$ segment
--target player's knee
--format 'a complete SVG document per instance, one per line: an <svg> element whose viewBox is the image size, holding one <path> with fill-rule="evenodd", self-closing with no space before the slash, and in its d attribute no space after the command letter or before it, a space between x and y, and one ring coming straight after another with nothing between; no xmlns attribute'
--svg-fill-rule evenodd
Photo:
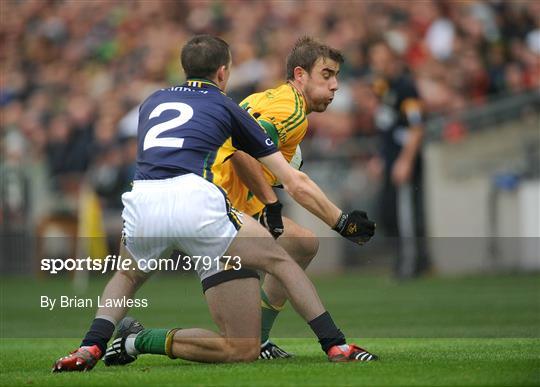
<svg viewBox="0 0 540 387"><path fill-rule="evenodd" d="M309 230L308 233L302 237L298 238L299 250L298 258L297 262L303 267L306 267L310 263L317 253L319 248L319 241L317 237Z"/></svg>
<svg viewBox="0 0 540 387"><path fill-rule="evenodd" d="M251 362L257 359L259 355L260 351L260 342L259 338L247 339L241 338L243 339L232 339L228 340L227 347L227 362Z"/></svg>
<svg viewBox="0 0 540 387"><path fill-rule="evenodd" d="M296 233L288 236L294 239L294 244L288 244L290 251L292 257L301 267L306 268L310 263L317 253L319 248L319 241L315 234L309 230L305 229L301 229Z"/></svg>

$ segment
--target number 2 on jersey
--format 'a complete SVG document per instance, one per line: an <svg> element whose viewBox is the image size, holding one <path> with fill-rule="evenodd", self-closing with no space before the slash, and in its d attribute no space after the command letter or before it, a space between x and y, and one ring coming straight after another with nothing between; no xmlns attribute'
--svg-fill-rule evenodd
<svg viewBox="0 0 540 387"><path fill-rule="evenodd" d="M148 131L144 139L143 147L143 151L153 147L167 147L182 148L184 140L183 138L165 137L157 138L160 134L168 130L176 128L188 122L193 116L193 108L187 104L178 102L166 102L158 105L150 114L149 119L159 117L164 111L171 110L175 110L179 112L178 116L162 123L152 126Z"/></svg>

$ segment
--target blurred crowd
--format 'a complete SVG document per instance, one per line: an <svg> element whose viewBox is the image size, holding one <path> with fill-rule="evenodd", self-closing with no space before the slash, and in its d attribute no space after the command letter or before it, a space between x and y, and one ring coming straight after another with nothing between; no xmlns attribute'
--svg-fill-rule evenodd
<svg viewBox="0 0 540 387"><path fill-rule="evenodd" d="M540 86L540 1L366 0L345 1L231 0L215 1L193 0L106 0L2 0L1 5L1 51L0 104L4 161L14 166L41 166L46 172L45 186L57 194L51 206L74 208L82 181L90 181L106 208L120 208L120 192L129 188L136 151L133 137L136 131L132 118L139 103L156 88L182 82L184 77L179 62L180 47L193 34L204 33L217 34L229 42L233 53L233 70L228 93L237 102L254 91L275 86L284 80L286 55L296 39L305 34L312 35L343 51L346 61L342 68L340 89L328 113L310 115L310 136L342 141L354 136L369 136L375 133L372 117L378 103L369 85L368 50L373 41L384 38L404 62L414 78L428 113L437 114L483 104L493 96L519 93Z"/></svg>

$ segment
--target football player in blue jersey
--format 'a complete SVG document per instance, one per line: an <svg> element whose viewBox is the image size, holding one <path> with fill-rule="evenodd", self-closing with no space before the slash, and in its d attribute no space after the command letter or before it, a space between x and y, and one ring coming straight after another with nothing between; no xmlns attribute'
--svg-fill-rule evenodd
<svg viewBox="0 0 540 387"><path fill-rule="evenodd" d="M188 80L184 85L155 91L141 106L139 114L137 167L133 189L122 196L124 228L120 254L132 261L136 270L121 270L115 273L105 288L95 318L79 347L68 355L57 360L53 366L54 372L91 370L104 355L106 365L123 365L134 361L138 355L148 353L201 362L227 362L252 361L258 358L260 350L260 300L258 270L272 274L282 283L294 308L310 326L330 361L374 361L376 356L353 344L349 344L322 304L313 285L303 271L276 242L268 231L256 221L231 207L225 193L212 182L220 172L220 166L231 154L227 149L242 150L263 163L281 182L291 197L343 236L357 243L363 243L373 237L375 225L361 212L342 213L307 175L291 167L255 120L224 94L231 67L231 55L227 43L216 37L201 35L191 39L182 49L181 61ZM196 328L144 329L138 321L126 316L129 304L114 301L130 299L150 275L147 269L150 261L168 256L175 248L191 256L218 257L214 266L201 265L198 270L206 300L219 332ZM239 257L240 266L226 264L226 256ZM104 353L117 325L118 329L112 346Z"/></svg>

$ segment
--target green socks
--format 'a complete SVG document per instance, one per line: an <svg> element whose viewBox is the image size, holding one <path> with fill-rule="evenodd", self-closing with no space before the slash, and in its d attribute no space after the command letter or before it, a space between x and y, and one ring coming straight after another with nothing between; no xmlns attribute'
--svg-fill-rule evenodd
<svg viewBox="0 0 540 387"><path fill-rule="evenodd" d="M277 307L271 304L266 294L262 288L260 289L261 299L261 308L262 312L261 317L261 343L265 343L269 338L270 332L272 328L273 324L279 313L284 307Z"/></svg>
<svg viewBox="0 0 540 387"><path fill-rule="evenodd" d="M172 343L174 335L178 329L174 329L170 330L166 329L145 329L137 334L134 343L135 350L142 354L154 354L167 355L172 358ZM260 291L261 295L262 316L261 323L261 343L265 342L269 339L269 335L276 318L283 307L279 307L272 305L262 287Z"/></svg>
<svg viewBox="0 0 540 387"><path fill-rule="evenodd" d="M166 351L166 345L167 333L170 331L167 329L145 329L136 335L135 342L135 347L138 352L142 354L146 353L149 354L158 354L163 355L167 354Z"/></svg>

